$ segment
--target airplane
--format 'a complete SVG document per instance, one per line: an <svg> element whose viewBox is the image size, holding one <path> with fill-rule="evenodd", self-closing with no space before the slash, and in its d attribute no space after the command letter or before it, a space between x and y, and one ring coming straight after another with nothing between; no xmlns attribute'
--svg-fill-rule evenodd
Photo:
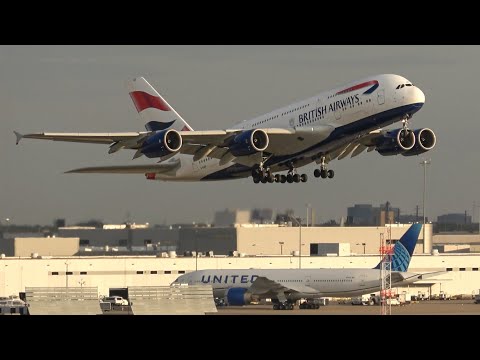
<svg viewBox="0 0 480 360"><path fill-rule="evenodd" d="M15 131L17 145L22 138L101 144L109 145L109 155L125 148L135 150L134 159L144 156L157 161L153 164L89 167L70 170L65 173L103 173L144 174L147 180L182 181L199 181L237 179L252 176L253 183L292 183L307 182L308 174L300 174L297 169L313 162L320 166L312 172L316 178L334 178L334 170L327 167L332 160L357 156L364 151L370 152L374 150L384 156L401 154L405 156L419 155L432 149L436 143L436 134L429 128L410 130L408 124L414 113L421 109L425 101L425 94L404 77L392 74L381 74L353 82L250 119L242 121L225 130L213 130L195 131L142 76L127 83L130 96L141 118L145 121L146 132L106 133L58 133L48 132L27 134L23 135ZM381 128L402 121L402 128L388 130ZM287 171L286 175L279 172Z"/></svg>
<svg viewBox="0 0 480 360"><path fill-rule="evenodd" d="M217 270L198 270L179 276L171 285L187 284L191 285L208 284L212 285L214 297L224 300L228 305L246 305L258 300L268 298L272 299L274 310L292 310L296 301L302 299L307 299L306 308L318 298L323 297L350 297L380 291L381 281L381 261L374 269L345 268L337 269L333 268L317 269L239 269ZM407 272L410 261L413 254L422 225L417 223L412 225L394 246L391 256L391 280L392 286L404 286L429 277L438 273L419 274Z"/></svg>

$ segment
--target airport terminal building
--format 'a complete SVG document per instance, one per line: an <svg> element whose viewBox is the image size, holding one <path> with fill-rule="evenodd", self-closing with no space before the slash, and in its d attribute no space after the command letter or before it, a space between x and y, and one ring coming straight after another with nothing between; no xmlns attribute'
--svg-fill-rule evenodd
<svg viewBox="0 0 480 360"><path fill-rule="evenodd" d="M7 296L24 292L26 287L97 287L100 295L108 295L110 288L125 288L131 286L167 286L182 274L201 269L250 269L311 268L374 268L380 260L379 249L381 238L399 239L408 228L409 224L386 227L289 227L256 225L218 228L199 228L163 229L157 232L153 229L120 229L113 230L89 229L78 229L69 233L64 232L58 237L3 239L0 251L0 296ZM454 295L470 295L478 293L480 286L480 253L469 252L478 245L478 236L468 234L463 241L461 235L446 237L431 234L431 224L425 227L425 242L421 233L408 271L417 273L440 272L433 277L418 282L405 289L396 289L397 292L422 293L428 296L444 292ZM100 254L92 249L102 244L101 232L109 240ZM118 243L126 237L126 247ZM452 252L439 252L437 248L451 250ZM161 248L161 243L168 243L168 248ZM81 240L90 240L88 244Z"/></svg>

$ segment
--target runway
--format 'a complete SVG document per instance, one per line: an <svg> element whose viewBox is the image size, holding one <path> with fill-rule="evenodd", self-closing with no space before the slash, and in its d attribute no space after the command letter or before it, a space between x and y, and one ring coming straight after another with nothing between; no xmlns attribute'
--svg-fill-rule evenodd
<svg viewBox="0 0 480 360"><path fill-rule="evenodd" d="M230 306L218 307L218 312L212 315L380 315L380 306L369 306L345 304L341 304L333 302L326 306L322 306L318 309L300 309L296 308L293 310L273 310L271 305ZM434 300L426 301L399 306L391 306L391 315L480 315L480 304L475 304L473 300Z"/></svg>

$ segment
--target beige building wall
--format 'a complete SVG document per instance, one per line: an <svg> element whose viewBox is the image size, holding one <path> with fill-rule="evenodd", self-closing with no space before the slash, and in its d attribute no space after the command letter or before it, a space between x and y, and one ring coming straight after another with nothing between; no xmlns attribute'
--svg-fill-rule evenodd
<svg viewBox="0 0 480 360"><path fill-rule="evenodd" d="M300 251L301 245L301 255L310 255L310 244L315 243L350 243L351 253L364 254L364 247L361 243L365 243L365 254L379 254L380 244L380 234L384 234L386 240L388 236L386 227L270 227L237 227L237 251L251 255L281 255L279 254L288 255L295 251ZM409 229L410 225L391 226L391 240L398 240ZM421 231L415 253L423 253L423 231Z"/></svg>
<svg viewBox="0 0 480 360"><path fill-rule="evenodd" d="M24 238L1 239L0 244L0 252L8 256L23 257L30 256L35 253L41 256L71 256L76 254L79 250L79 238L47 237L22 237Z"/></svg>
<svg viewBox="0 0 480 360"><path fill-rule="evenodd" d="M437 234L433 236L433 245L454 244L463 244L480 245L480 234Z"/></svg>
<svg viewBox="0 0 480 360"><path fill-rule="evenodd" d="M110 288L119 288L133 286L169 286L180 274L203 269L297 269L299 265L299 257L289 256L243 257L166 258L160 258L153 256L93 256L91 257L60 257L45 259L19 258L0 258L0 296L17 295L28 287L98 287L99 295L108 295ZM412 257L409 272L430 272L441 271L446 272L420 282L436 295L441 290L451 294L469 294L480 289L480 254L466 254L424 255L420 254ZM327 257L323 256L303 257L301 263L302 269L328 268L374 268L380 260L380 255L343 256ZM415 293L418 289L409 291Z"/></svg>

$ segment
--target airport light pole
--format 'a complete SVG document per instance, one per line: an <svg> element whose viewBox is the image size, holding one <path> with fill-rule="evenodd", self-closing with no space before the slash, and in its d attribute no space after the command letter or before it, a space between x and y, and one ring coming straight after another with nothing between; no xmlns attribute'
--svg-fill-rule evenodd
<svg viewBox="0 0 480 360"><path fill-rule="evenodd" d="M476 205L475 201L474 200L473 207L474 213L476 208L478 208L479 209L478 212L478 228L479 234L480 236L480 205ZM474 220L473 217L472 215L472 217L472 224Z"/></svg>
<svg viewBox="0 0 480 360"><path fill-rule="evenodd" d="M289 216L290 218L296 222L299 227L299 269L301 269L301 260L302 254L301 250L302 246L302 242L301 238L302 234L302 229L301 222L300 222L295 218L293 216Z"/></svg>
<svg viewBox="0 0 480 360"><path fill-rule="evenodd" d="M66 292L68 296L68 265L69 265L68 261L69 260L65 261L66 269L66 274L65 272L66 280Z"/></svg>
<svg viewBox="0 0 480 360"><path fill-rule="evenodd" d="M194 232L195 236L195 260L196 272L198 269L198 244L197 235L197 231L195 228L195 234Z"/></svg>
<svg viewBox="0 0 480 360"><path fill-rule="evenodd" d="M429 158L428 160L424 160L420 163L424 168L424 179L423 198L423 237L424 247L425 245L425 235L426 215L426 175L427 165L431 164L431 160Z"/></svg>
<svg viewBox="0 0 480 360"><path fill-rule="evenodd" d="M82 279L79 279L81 280L77 282L80 284L81 290L81 296L83 299L83 284L84 286L86 282Z"/></svg>
<svg viewBox="0 0 480 360"><path fill-rule="evenodd" d="M363 254L365 254L365 251L366 243L358 243L355 245L362 245L363 247Z"/></svg>
<svg viewBox="0 0 480 360"><path fill-rule="evenodd" d="M306 227L310 226L309 225L309 216L311 205L312 204L308 203L306 205L306 211L307 209L306 216ZM310 223L311 225L313 221L310 216Z"/></svg>

